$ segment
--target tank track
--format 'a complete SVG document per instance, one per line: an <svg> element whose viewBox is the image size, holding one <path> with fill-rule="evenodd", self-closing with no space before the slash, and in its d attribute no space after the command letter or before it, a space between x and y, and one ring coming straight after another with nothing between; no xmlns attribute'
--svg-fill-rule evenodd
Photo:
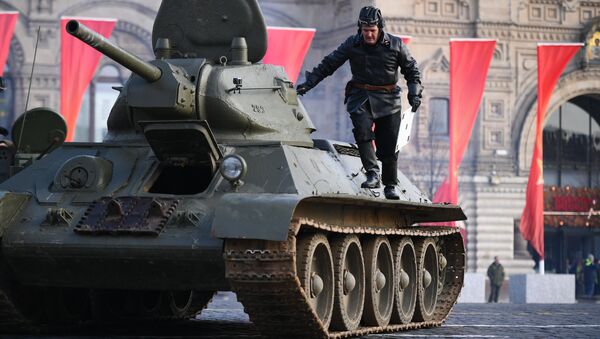
<svg viewBox="0 0 600 339"><path fill-rule="evenodd" d="M263 336L275 338L346 338L376 333L395 332L406 330L440 326L444 322L455 303L463 285L465 258L464 248L458 228L440 227L414 227L398 229L375 227L345 227L330 225L303 218L299 218L292 221L287 241L283 242L248 240L227 240L224 254L227 276L231 283L232 287L251 319ZM308 303L305 293L296 275L295 252L295 239L299 231L321 231L325 233L425 237L444 237L448 263L446 277L437 304L432 321L403 324L392 324L380 327L360 327L354 331L338 332L328 332Z"/></svg>
<svg viewBox="0 0 600 339"><path fill-rule="evenodd" d="M55 330L68 330L77 326L77 324L48 324L32 321L25 317L21 313L9 296L11 295L8 283L0 278L0 333L28 333L26 334L42 333L50 329ZM200 312L208 305L214 296L214 293L200 293L194 296L189 309L186 314L181 316L163 315L152 318L158 320L166 320L183 319L191 317ZM131 319L124 319L121 321L131 321Z"/></svg>
<svg viewBox="0 0 600 339"><path fill-rule="evenodd" d="M6 275L0 266L0 331L14 331L24 328L28 328L29 331L35 331L40 329L31 326L34 325L26 318L22 315L9 297L10 293L9 288L9 282L5 280Z"/></svg>

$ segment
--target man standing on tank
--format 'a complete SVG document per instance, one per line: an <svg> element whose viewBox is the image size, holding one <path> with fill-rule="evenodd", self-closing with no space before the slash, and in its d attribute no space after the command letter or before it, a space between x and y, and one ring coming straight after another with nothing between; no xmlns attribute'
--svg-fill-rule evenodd
<svg viewBox="0 0 600 339"><path fill-rule="evenodd" d="M367 188L380 188L380 170L376 159L382 160L382 181L385 186L384 193L387 199L400 199L395 187L398 183L397 174L397 164L398 154L395 149L397 141L401 117L401 104L400 87L396 86L399 79L398 67L407 82L409 102L415 112L421 103L421 75L416 63L401 39L383 31L384 21L380 10L371 6L361 8L358 23L358 34L351 36L333 52L325 57L319 65L310 72L306 72L306 81L296 87L298 94L303 95L349 60L353 78L346 84L345 102L353 124L353 131L367 179L360 187ZM377 153L373 146L372 140L376 141Z"/></svg>

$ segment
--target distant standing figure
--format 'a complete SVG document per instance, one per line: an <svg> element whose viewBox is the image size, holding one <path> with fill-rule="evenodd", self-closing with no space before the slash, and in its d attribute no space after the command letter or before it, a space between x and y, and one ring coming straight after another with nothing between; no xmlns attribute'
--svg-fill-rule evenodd
<svg viewBox="0 0 600 339"><path fill-rule="evenodd" d="M596 265L594 263L594 258L593 254L589 254L584 264L584 274L585 294L587 298L592 298L594 294L595 285L596 281L597 269Z"/></svg>
<svg viewBox="0 0 600 339"><path fill-rule="evenodd" d="M487 272L487 276L489 277L491 289L490 294L488 301L489 303L493 302L497 303L500 289L503 283L505 275L503 266L501 265L497 256L495 256L494 261L488 268Z"/></svg>

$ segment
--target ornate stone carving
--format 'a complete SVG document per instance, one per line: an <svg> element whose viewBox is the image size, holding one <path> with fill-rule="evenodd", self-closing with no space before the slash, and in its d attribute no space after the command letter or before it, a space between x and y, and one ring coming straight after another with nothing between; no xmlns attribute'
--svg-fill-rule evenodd
<svg viewBox="0 0 600 339"><path fill-rule="evenodd" d="M424 9L423 13L427 16L441 17L443 18L462 19L469 20L471 15L470 14L471 5L469 0L456 0L450 1L430 0L422 1L420 0L415 2L415 9L423 4Z"/></svg>
<svg viewBox="0 0 600 339"><path fill-rule="evenodd" d="M35 41L37 37L39 27L39 48L45 48L50 47L51 42L57 35L58 26L52 22L37 20L33 21L32 19L27 27L29 36Z"/></svg>
<svg viewBox="0 0 600 339"><path fill-rule="evenodd" d="M31 15L32 14L37 13L41 14L44 13L51 14L53 11L53 6L54 0L29 0L29 6Z"/></svg>
<svg viewBox="0 0 600 339"><path fill-rule="evenodd" d="M442 49L440 48L436 54L435 53L433 60L435 61L431 64L430 68L432 72L449 72L449 60L444 54Z"/></svg>
<svg viewBox="0 0 600 339"><path fill-rule="evenodd" d="M503 147L505 142L504 132L502 129L494 128L490 128L486 131L485 148L488 149L494 149L499 147Z"/></svg>
<svg viewBox="0 0 600 339"><path fill-rule="evenodd" d="M504 100L500 99L484 99L484 106L485 112L484 116L486 121L505 121L506 117L505 110L506 104Z"/></svg>
<svg viewBox="0 0 600 339"><path fill-rule="evenodd" d="M449 65L450 67L449 59L444 53L443 49L439 48L435 53L432 58L426 60L422 62L421 67L424 79L427 79L427 85L438 84L436 85L441 85L447 88L447 86L449 79Z"/></svg>
<svg viewBox="0 0 600 339"><path fill-rule="evenodd" d="M561 0L561 5L562 9L566 12L574 12L576 11L578 6L579 6L579 1L577 0Z"/></svg>

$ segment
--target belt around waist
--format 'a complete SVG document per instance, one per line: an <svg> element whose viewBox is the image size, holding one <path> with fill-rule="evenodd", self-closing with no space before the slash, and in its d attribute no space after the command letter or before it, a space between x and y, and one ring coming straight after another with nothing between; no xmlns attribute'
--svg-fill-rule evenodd
<svg viewBox="0 0 600 339"><path fill-rule="evenodd" d="M384 90L389 92L393 91L396 87L397 86L396 84L378 85L374 85L366 84L351 82L351 86L358 88L363 89L370 91L375 91Z"/></svg>

